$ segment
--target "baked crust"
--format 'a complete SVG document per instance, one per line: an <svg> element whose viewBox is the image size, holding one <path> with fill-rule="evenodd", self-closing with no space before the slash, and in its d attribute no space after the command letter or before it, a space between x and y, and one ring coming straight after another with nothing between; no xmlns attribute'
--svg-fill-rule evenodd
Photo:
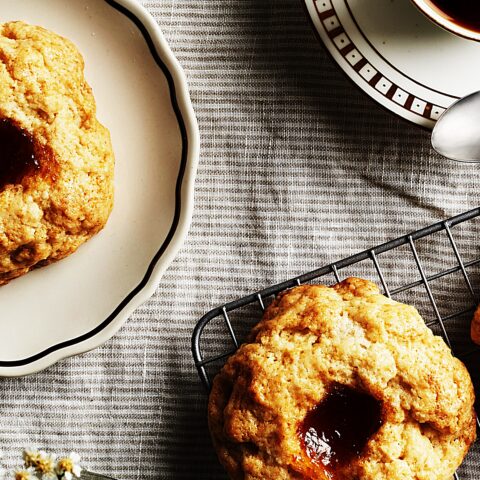
<svg viewBox="0 0 480 480"><path fill-rule="evenodd" d="M84 77L84 61L77 48L68 40L43 28L20 22L8 22L0 25L0 120L11 122L32 139L40 168L0 188L0 286L34 268L45 265L63 258L72 253L83 243L103 228L113 207L113 180L114 160L109 131L96 120L96 106L91 90Z"/></svg>
<svg viewBox="0 0 480 480"><path fill-rule="evenodd" d="M393 301L381 295L374 283L356 278L350 278L332 287L313 285L300 286L279 295L267 309L263 318L253 329L248 339L228 361L214 380L208 408L210 431L220 460L232 479L321 479L325 477L323 468L313 462L306 456L298 434L299 425L309 411L322 402L332 385L339 384L366 392L382 404L382 425L369 439L360 456L336 469L333 479L338 480L450 480L475 438L474 390L468 372L462 363L454 357L442 339L434 335L426 326L415 308Z"/></svg>

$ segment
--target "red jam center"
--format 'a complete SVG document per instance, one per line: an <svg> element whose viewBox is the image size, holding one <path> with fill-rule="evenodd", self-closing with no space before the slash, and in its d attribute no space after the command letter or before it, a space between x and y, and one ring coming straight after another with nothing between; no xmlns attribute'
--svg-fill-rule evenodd
<svg viewBox="0 0 480 480"><path fill-rule="evenodd" d="M20 183L24 177L40 169L40 164L35 153L35 143L33 138L27 132L15 125L15 123L7 119L0 119L0 190L9 184L16 184Z"/></svg>
<svg viewBox="0 0 480 480"><path fill-rule="evenodd" d="M369 395L346 386L336 384L331 389L325 399L308 413L301 424L299 430L299 434L305 450L309 458L315 463L324 466L327 473L334 472L337 467L345 464L360 454L371 436L379 429L382 423L382 412L381 403Z"/></svg>

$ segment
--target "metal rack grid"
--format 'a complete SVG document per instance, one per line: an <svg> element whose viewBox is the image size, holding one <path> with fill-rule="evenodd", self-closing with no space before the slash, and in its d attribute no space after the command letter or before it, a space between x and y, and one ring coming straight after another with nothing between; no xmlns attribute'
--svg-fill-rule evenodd
<svg viewBox="0 0 480 480"><path fill-rule="evenodd" d="M205 314L196 325L192 337L192 351L195 365L201 380L208 392L211 387L211 380L214 374L207 371L208 366L216 365L218 369L226 358L235 352L241 342L237 330L242 330L241 323L232 321L233 315L244 307L254 306L259 320L268 300L282 291L304 283L315 281L330 274L336 282L341 281L342 270L368 260L372 266L385 295L391 298L404 292L410 292L419 287L424 288L432 315L432 320L426 324L443 337L447 344L458 357L464 360L480 350L472 344L470 348L463 352L456 352L452 345L451 336L447 331L452 322L460 318L471 317L478 303L478 298L471 279L471 268L480 265L480 257L464 261L457 245L452 228L480 216L480 207L479 207L377 246L307 273L222 305ZM455 259L455 265L430 275L427 272L420 257L416 244L420 240L440 232L446 234L448 246ZM403 246L407 247L416 267L419 279L392 288L387 281L387 276L378 261L382 254L398 250ZM447 278L455 274L460 274L462 278L462 287L468 298L467 304L460 309L446 315L442 314L432 288L432 282L438 279ZM227 333L226 337L229 345L219 345L212 341L211 336L204 343L205 329L213 323L216 330L223 328ZM205 352L213 348L213 352ZM454 478L459 479L458 473Z"/></svg>

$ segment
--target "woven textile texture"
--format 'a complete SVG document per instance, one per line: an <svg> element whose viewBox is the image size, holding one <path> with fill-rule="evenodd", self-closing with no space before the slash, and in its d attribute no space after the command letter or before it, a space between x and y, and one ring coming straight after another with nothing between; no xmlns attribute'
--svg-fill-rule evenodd
<svg viewBox="0 0 480 480"><path fill-rule="evenodd" d="M429 145L429 133L384 111L346 79L315 39L299 0L146 0L142 2L159 23L187 76L201 132L201 156L196 184L194 217L189 237L150 301L138 309L117 335L98 350L62 362L32 377L0 380L1 465L8 470L18 464L22 446L32 445L56 452L79 451L90 469L121 479L226 479L211 447L206 422L206 396L195 372L190 353L190 338L195 322L214 306L477 206L478 166L447 161L434 154ZM450 260L445 242L440 238L426 242L418 249L434 270L444 267ZM408 275L419 277L404 256L385 258L393 282L403 282ZM478 257L478 225L474 222L461 234L460 249L466 258ZM460 472L462 479L480 479L480 456L473 450ZM462 302L451 283L435 285L446 309L453 301ZM455 331L455 339L467 341L467 319Z"/></svg>

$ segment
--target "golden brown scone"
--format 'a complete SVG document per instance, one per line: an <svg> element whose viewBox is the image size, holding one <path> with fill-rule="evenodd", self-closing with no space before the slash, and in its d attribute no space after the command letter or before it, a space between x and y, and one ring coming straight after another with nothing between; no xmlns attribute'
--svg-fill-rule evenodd
<svg viewBox="0 0 480 480"><path fill-rule="evenodd" d="M471 325L471 337L472 341L478 345L480 345L480 305L479 305L476 310L473 317Z"/></svg>
<svg viewBox="0 0 480 480"><path fill-rule="evenodd" d="M96 120L96 105L90 88L84 78L84 64L82 56L71 42L47 30L21 22L0 23L0 286L34 268L63 258L72 253L83 243L104 227L113 206L113 179L114 159L108 130Z"/></svg>
<svg viewBox="0 0 480 480"><path fill-rule="evenodd" d="M372 282L351 277L335 286L303 285L283 293L268 307L262 320L253 329L248 340L229 360L214 380L209 402L209 426L219 458L232 479L271 480L294 479L374 480L450 480L475 438L474 391L468 372L462 363L454 357L442 339L432 334L414 308L383 297ZM332 434L338 429L340 440L325 435L327 447L322 442L322 433ZM354 438L350 444L348 436L353 432ZM321 423L311 423L316 417Z"/></svg>

